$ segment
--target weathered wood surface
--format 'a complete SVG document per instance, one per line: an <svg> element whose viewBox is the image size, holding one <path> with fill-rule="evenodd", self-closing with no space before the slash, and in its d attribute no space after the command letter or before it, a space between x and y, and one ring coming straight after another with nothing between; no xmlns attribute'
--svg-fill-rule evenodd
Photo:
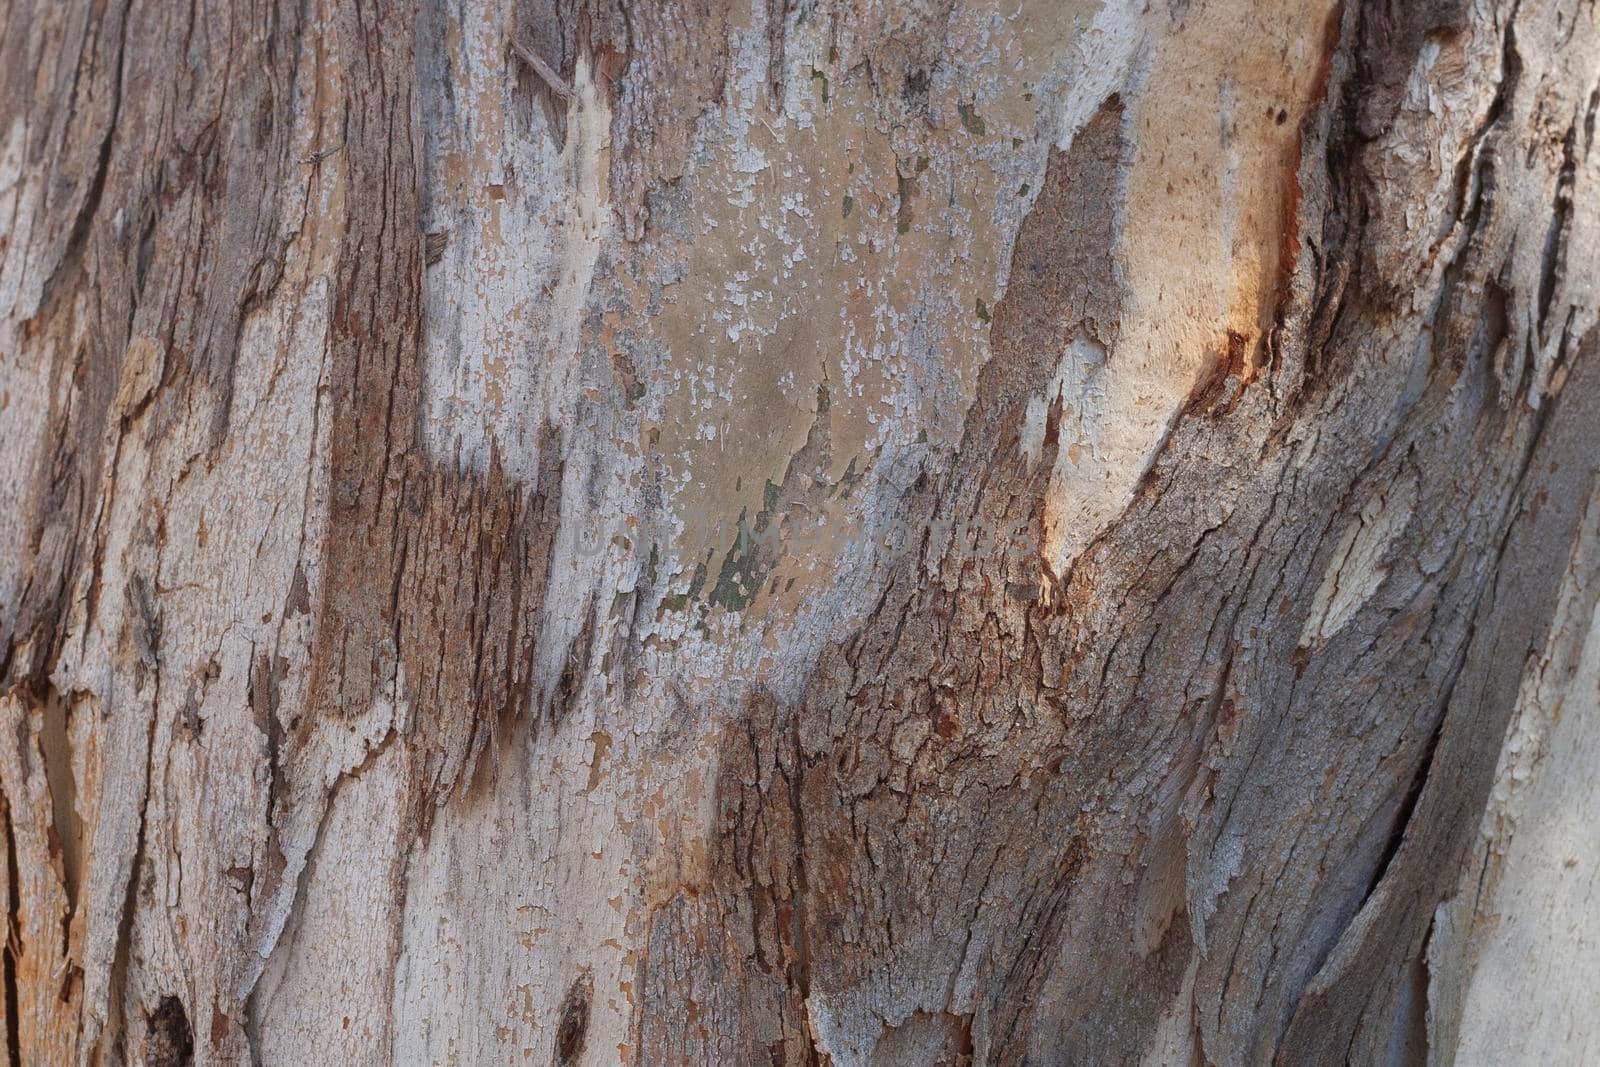
<svg viewBox="0 0 1600 1067"><path fill-rule="evenodd" d="M1596 936L1600 547L1600 12L1578 0L1182 0L1135 4L1061 0L497 0L399 5L4 0L0 20L0 779L5 829L4 1047L12 1063L1072 1063L1587 1063L1600 1053Z"/></svg>

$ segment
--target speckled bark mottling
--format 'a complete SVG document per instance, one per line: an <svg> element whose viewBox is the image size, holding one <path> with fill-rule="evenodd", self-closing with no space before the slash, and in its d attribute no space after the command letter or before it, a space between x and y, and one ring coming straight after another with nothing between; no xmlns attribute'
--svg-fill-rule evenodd
<svg viewBox="0 0 1600 1067"><path fill-rule="evenodd" d="M1600 723L1600 15L1568 0L1097 3L1092 0L484 0L377 7L311 1L189 5L0 2L0 742L2 1050L13 1064L1032 1064L1579 1063L1595 1057L1593 763Z"/></svg>

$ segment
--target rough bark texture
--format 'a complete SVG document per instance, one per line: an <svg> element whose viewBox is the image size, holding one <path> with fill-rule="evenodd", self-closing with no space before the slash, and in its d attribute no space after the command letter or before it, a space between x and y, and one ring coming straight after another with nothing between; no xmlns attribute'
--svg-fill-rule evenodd
<svg viewBox="0 0 1600 1067"><path fill-rule="evenodd" d="M1597 1057L1600 739L1600 11L1582 0L647 0L472 0L456 5L0 0L0 753L5 1051L12 1063L1068 1064L1589 1063Z"/></svg>

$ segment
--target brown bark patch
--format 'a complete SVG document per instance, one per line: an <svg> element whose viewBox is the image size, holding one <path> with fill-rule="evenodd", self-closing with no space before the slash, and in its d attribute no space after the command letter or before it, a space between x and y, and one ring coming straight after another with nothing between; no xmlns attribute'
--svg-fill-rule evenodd
<svg viewBox="0 0 1600 1067"><path fill-rule="evenodd" d="M152 1067L185 1067L193 1062L194 1047L192 1030L182 1001L176 995L167 995L161 999L155 1011L148 1017L144 1048L144 1061Z"/></svg>

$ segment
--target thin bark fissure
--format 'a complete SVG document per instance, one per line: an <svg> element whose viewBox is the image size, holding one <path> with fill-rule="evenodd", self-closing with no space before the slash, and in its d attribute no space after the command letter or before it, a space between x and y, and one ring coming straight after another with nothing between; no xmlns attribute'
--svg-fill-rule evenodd
<svg viewBox="0 0 1600 1067"><path fill-rule="evenodd" d="M18 949L20 924L20 869L17 858L12 818L12 807L8 797L0 790L0 812L4 818L6 845L6 882L8 890L6 935L3 950L3 972L8 1058L11 1067L21 1067L22 1061L21 1026L16 957Z"/></svg>
<svg viewBox="0 0 1600 1067"><path fill-rule="evenodd" d="M117 120L120 113L125 70L127 7L120 5L117 31L118 41L115 60L117 72L111 83L112 93L110 112L89 180L89 188L76 212L64 241L59 259L41 286L40 308L51 307L56 286L63 273L73 273L78 267L87 244L90 226L99 208L110 163L114 137L118 128ZM76 97L79 85L75 78L70 95ZM102 21L97 23L97 30L106 24Z"/></svg>
<svg viewBox="0 0 1600 1067"><path fill-rule="evenodd" d="M138 819L124 892L125 899L118 917L117 933L110 968L114 1010L107 1020L109 1031L114 1040L128 1041L131 1028L125 1012L124 1002L118 1005L121 984L125 979L129 965L129 955L133 926L138 910L137 904L141 893L141 877L146 849L146 831L155 756L155 737L158 726L155 716L151 716L148 728L145 758L144 793L141 799Z"/></svg>

